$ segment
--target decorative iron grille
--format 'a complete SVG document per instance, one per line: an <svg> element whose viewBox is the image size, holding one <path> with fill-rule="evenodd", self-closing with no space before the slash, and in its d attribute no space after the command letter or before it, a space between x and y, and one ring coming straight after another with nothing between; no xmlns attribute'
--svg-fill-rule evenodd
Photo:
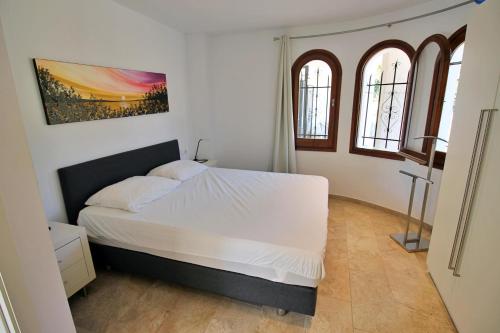
<svg viewBox="0 0 500 333"><path fill-rule="evenodd" d="M316 74L316 79L313 86L309 84L310 65L305 65L300 72L299 83L299 95L298 130L297 136L300 138L313 139L328 139L328 128L330 112L331 76L327 74L326 78L327 85L321 85L320 82L324 82L319 77L325 74L317 67Z"/></svg>
<svg viewBox="0 0 500 333"><path fill-rule="evenodd" d="M391 82L384 82L384 72L382 71L379 78L374 79L372 73L369 77L368 83L365 90L366 94L366 99L363 125L357 128L362 128L362 135L358 137L358 146L360 144L359 139L361 139L361 146L368 149L370 144L366 142L367 138L371 142L372 149L388 149L389 142L396 142L399 148L402 115L404 108L404 104L406 92L407 82L396 82L398 67L401 63L397 60L392 65ZM370 124L372 128L367 128L370 116L370 103L371 99L376 100L376 113L375 122Z"/></svg>

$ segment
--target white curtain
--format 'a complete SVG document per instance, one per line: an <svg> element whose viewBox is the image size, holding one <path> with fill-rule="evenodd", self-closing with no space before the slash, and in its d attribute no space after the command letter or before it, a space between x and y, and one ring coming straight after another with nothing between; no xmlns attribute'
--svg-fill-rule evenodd
<svg viewBox="0 0 500 333"><path fill-rule="evenodd" d="M292 102L291 62L290 57L290 41L287 35L281 37L280 41L281 45L280 52L280 58L278 74L278 83L275 126L275 133L273 159L273 172L296 173L296 158L294 136L293 109Z"/></svg>

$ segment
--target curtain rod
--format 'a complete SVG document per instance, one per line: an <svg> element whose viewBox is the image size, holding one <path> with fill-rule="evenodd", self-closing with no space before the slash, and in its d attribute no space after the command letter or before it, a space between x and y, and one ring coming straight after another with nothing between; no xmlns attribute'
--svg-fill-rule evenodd
<svg viewBox="0 0 500 333"><path fill-rule="evenodd" d="M474 2L474 0L468 0L442 9L419 15L412 17L380 24L359 28L327 33L307 35L295 36L291 36L290 39L303 39L321 37L331 36L350 33L368 30L383 27L390 27L393 25L415 20L426 17L452 10L457 8ZM280 37L274 37L272 41L276 41L280 40Z"/></svg>

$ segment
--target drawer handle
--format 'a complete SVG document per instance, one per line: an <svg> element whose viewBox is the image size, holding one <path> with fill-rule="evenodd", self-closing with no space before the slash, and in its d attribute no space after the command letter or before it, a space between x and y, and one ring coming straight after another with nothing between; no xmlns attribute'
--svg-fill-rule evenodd
<svg viewBox="0 0 500 333"><path fill-rule="evenodd" d="M62 260L60 260L56 261L60 264L62 263Z"/></svg>
<svg viewBox="0 0 500 333"><path fill-rule="evenodd" d="M63 281L64 285L65 284L69 283L67 281Z"/></svg>

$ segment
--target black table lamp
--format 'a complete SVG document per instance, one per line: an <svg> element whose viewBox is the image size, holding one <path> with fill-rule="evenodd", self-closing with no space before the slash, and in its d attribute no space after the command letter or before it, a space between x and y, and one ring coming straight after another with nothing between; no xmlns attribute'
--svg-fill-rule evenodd
<svg viewBox="0 0 500 333"><path fill-rule="evenodd" d="M201 141L204 141L204 139L199 139L197 145L196 153L195 154L194 161L202 163L204 163L208 161L208 159L198 159L198 154L199 148Z"/></svg>

